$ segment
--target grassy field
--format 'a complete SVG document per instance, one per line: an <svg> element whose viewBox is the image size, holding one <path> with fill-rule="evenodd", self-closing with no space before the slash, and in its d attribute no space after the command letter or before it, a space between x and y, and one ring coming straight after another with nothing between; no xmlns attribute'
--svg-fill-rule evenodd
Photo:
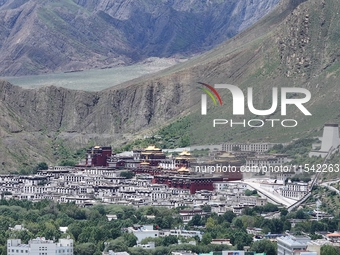
<svg viewBox="0 0 340 255"><path fill-rule="evenodd" d="M17 77L0 77L1 79L6 80L16 85L29 89L52 85L60 87L64 87L69 89L91 91L99 91L116 85L126 81L159 71L174 65L185 60L177 60L172 58L166 59L154 58L150 58L144 62L128 66L122 66L106 69L99 69L68 73L58 73L37 75Z"/></svg>

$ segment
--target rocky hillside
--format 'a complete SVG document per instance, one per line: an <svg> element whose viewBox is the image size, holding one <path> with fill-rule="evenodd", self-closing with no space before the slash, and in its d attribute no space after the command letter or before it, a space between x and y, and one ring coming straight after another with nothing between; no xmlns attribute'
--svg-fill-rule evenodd
<svg viewBox="0 0 340 255"><path fill-rule="evenodd" d="M340 73L339 15L340 9L337 0L309 1L288 0L280 3L274 11L256 24L222 45L200 56L150 77L141 78L100 92L82 92L53 87L48 87L36 90L25 90L2 81L0 88L0 108L2 113L0 125L0 165L4 171L12 169L19 164L43 160L55 162L54 152L62 144L75 148L95 144L114 145L125 140L130 140L145 132L153 131L182 116L190 116L193 134L191 143L213 143L225 141L265 141L269 142L288 141L294 138L317 135L325 122L340 122L339 101L340 92L337 79ZM199 101L201 91L196 88L198 80L212 84L225 83L238 85L244 90L248 87L255 87L256 105L259 109L267 109L271 103L270 92L272 87L291 86L307 88L312 94L312 98L306 106L313 116L304 116L295 108L288 108L287 118L298 119L299 125L295 128L227 128L211 131L211 123L201 119ZM230 95L219 90L227 106L214 107L209 100L209 114L214 109L217 116L228 119L233 118L229 107ZM283 119L277 111L270 118ZM245 118L259 118L259 116L251 116L248 111Z"/></svg>
<svg viewBox="0 0 340 255"><path fill-rule="evenodd" d="M174 0L117 0L90 1L86 0L43 0L39 1L31 0L0 0L0 76L13 76L94 68L106 68L116 65L133 63L152 56L162 57L190 55L203 52L224 41L255 22L275 6L279 0L192 0L188 1Z"/></svg>
<svg viewBox="0 0 340 255"><path fill-rule="evenodd" d="M146 129L166 124L173 118L187 113L183 109L190 107L184 84L177 83L174 87L174 81L169 81L169 86L164 86L164 82L155 81L139 86L131 86L123 89L98 92L88 92L69 90L52 86L34 90L25 90L5 82L0 82L0 108L2 113L0 127L0 163L3 169L10 169L23 163L31 164L37 161L42 160L53 162L58 159L54 156L58 150L58 146L65 146L69 148L79 148L93 144L118 144L136 137L135 135Z"/></svg>

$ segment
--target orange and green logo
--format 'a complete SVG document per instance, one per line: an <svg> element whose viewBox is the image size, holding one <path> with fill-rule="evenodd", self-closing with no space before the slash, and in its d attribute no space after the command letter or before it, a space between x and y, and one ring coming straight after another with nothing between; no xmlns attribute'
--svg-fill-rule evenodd
<svg viewBox="0 0 340 255"><path fill-rule="evenodd" d="M218 100L220 105L224 104L223 103L221 98L219 94L216 90L215 88L208 84L200 82L197 82L200 84L204 86L204 87L198 89L200 89L206 93L201 95L201 110L202 115L206 115L207 111L207 94L211 98L215 106L217 103L216 97Z"/></svg>

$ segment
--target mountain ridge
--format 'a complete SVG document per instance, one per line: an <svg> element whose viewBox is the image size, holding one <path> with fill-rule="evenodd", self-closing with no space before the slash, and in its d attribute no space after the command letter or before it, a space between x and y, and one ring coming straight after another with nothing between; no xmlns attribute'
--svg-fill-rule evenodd
<svg viewBox="0 0 340 255"><path fill-rule="evenodd" d="M246 30L234 38L212 50L186 62L163 71L150 77L140 78L100 92L73 91L54 87L49 87L33 90L25 90L4 82L0 84L0 105L3 120L0 124L0 165L3 170L13 169L18 164L40 160L55 162L54 151L61 141L71 148L78 148L93 144L118 145L149 132L157 132L157 129L183 116L190 116L193 128L187 132L195 132L192 143L210 143L232 141L247 141L282 142L292 138L318 135L324 123L329 121L340 122L337 79L340 72L339 46L337 38L339 29L337 18L339 10L335 0L320 1L310 0L308 1L284 1L272 12L254 26ZM299 120L299 126L293 129L271 128L256 129L252 128L218 130L218 135L209 133L212 128L200 118L199 91L196 84L200 81L211 84L226 83L238 85L242 89L253 86L259 109L267 109L271 102L267 92L274 86L302 87L311 91L312 98L305 107L313 113L312 117L304 116L296 109L288 108L289 117ZM213 111L222 118L232 118L231 109L209 105L209 113ZM227 102L231 100L230 95L222 92L223 101ZM270 117L279 118L278 111ZM250 118L254 117L247 113L245 117Z"/></svg>
<svg viewBox="0 0 340 255"><path fill-rule="evenodd" d="M178 1L137 0L133 1L83 1L61 0L57 1L11 0L4 0L0 6L0 76L14 76L55 72L71 71L83 69L104 68L134 63L152 56L163 57L182 55L188 56L205 51L233 36L241 30L253 23L269 11L277 4L278 0L265 1L261 0L193 1L188 2Z"/></svg>

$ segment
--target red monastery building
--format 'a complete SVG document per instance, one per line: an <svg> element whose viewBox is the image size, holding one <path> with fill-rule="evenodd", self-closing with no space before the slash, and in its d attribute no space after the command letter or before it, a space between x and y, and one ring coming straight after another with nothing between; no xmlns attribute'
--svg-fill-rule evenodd
<svg viewBox="0 0 340 255"><path fill-rule="evenodd" d="M190 190L190 193L193 194L200 190L206 190L213 191L214 189L214 182L219 182L223 181L223 177L216 177L194 176L179 176L159 175L155 175L153 181L153 183L162 184L167 184L169 188L173 188L184 189Z"/></svg>
<svg viewBox="0 0 340 255"><path fill-rule="evenodd" d="M86 155L86 161L85 165L88 166L95 167L99 166L104 167L108 166L108 162L107 164L108 159L112 156L112 149L111 147L107 147L95 146L87 150Z"/></svg>
<svg viewBox="0 0 340 255"><path fill-rule="evenodd" d="M218 182L243 179L240 170L241 161L232 154L224 153L220 153L214 156L214 160L198 164L188 151L183 151L176 157L167 158L160 148L153 146L149 146L143 150L134 150L132 154L113 155L111 147L95 146L87 150L85 164L81 165L84 167L98 167L115 169L120 168L131 169L134 173L154 175L152 182L156 184L166 184L169 188L188 189L192 195L201 190L214 191L214 182ZM235 171L210 173L205 171L196 172L198 166L202 171L204 167L214 165L228 165L234 166Z"/></svg>

